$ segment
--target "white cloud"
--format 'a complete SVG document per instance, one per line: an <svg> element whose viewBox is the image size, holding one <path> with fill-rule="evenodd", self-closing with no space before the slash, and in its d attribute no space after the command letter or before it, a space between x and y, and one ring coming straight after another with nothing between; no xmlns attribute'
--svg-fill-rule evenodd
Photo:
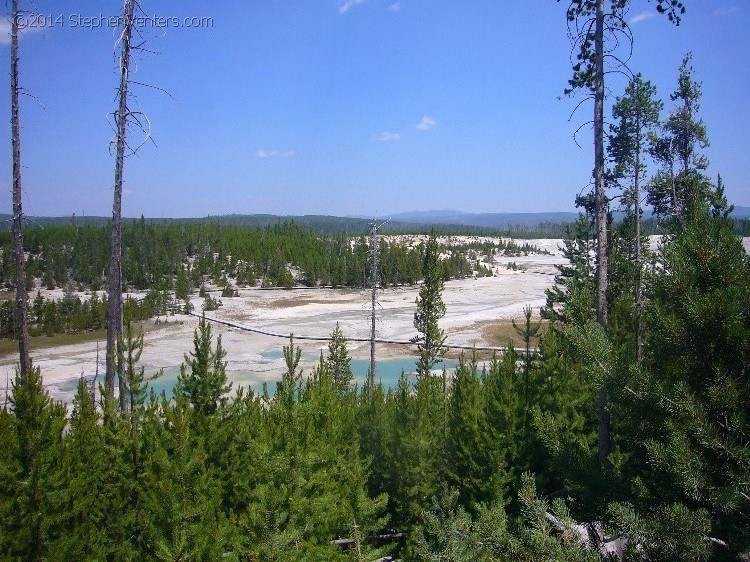
<svg viewBox="0 0 750 562"><path fill-rule="evenodd" d="M722 9L717 9L713 11L713 15L718 16L723 16L732 14L740 11L740 7L734 6L733 7Z"/></svg>
<svg viewBox="0 0 750 562"><path fill-rule="evenodd" d="M388 11L397 12L401 10L401 6L400 2L397 1L389 5L387 8Z"/></svg>
<svg viewBox="0 0 750 562"><path fill-rule="evenodd" d="M427 131L431 130L435 128L437 124L436 120L434 118L427 116L423 116L420 122L416 125L416 129L422 131Z"/></svg>
<svg viewBox="0 0 750 562"><path fill-rule="evenodd" d="M262 159L266 159L280 157L287 158L291 157L295 155L295 150L286 150L282 151L278 150L272 150L258 149L255 153L256 158Z"/></svg>
<svg viewBox="0 0 750 562"><path fill-rule="evenodd" d="M644 11L629 19L628 22L630 25L634 25L650 19L656 16L655 12L649 11Z"/></svg>
<svg viewBox="0 0 750 562"><path fill-rule="evenodd" d="M339 7L339 14L343 14L349 11L353 7L360 4L364 3L364 0L345 0Z"/></svg>
<svg viewBox="0 0 750 562"><path fill-rule="evenodd" d="M396 141L400 141L401 135L397 132L392 132L384 131L374 138L376 140L382 142Z"/></svg>
<svg viewBox="0 0 750 562"><path fill-rule="evenodd" d="M0 18L0 45L10 45L11 41L11 21L7 18ZM35 33L44 31L45 27L42 25L25 25L21 24L19 28L19 38L28 33ZM33 19L32 14L29 14L27 18L29 20Z"/></svg>

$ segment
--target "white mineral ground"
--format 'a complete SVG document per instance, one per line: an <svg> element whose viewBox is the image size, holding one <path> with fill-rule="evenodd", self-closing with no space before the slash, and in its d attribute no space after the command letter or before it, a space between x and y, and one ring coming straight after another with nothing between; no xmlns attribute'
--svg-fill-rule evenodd
<svg viewBox="0 0 750 562"><path fill-rule="evenodd" d="M441 322L450 344L485 346L498 344L487 340L481 327L494 321L520 318L524 307L530 305L536 312L545 302L545 290L553 284L557 265L564 262L560 252L561 239L518 240L519 245L527 242L551 253L514 257L496 256L492 265L494 276L447 281L443 295L447 313ZM370 337L370 291L353 289L324 289L266 290L255 288L240 290L240 297L221 298L223 306L208 315L252 327L279 333L327 337L338 321L346 337ZM228 372L252 373L243 377L249 383L279 380L285 368L278 352L288 340L242 331L215 324L212 328L214 334L222 334L222 343L227 352ZM36 349L32 354L35 365L40 368L52 398L71 401L73 382L83 374L90 376L96 371L97 342ZM199 320L191 315L168 316L168 323L155 326L155 318L148 322L141 362L148 377L161 368L177 367L183 361L185 353L193 349L193 334ZM378 293L377 338L407 340L416 334L412 323L418 287L388 288ZM13 378L17 354L0 357L0 401L4 396L7 381ZM378 360L415 355L414 348L408 346L378 345ZM326 343L299 341L304 352L301 365L308 374L313 364L312 359ZM352 358L369 359L369 343L350 342L348 346ZM104 350L105 344L103 340L99 345L99 381L103 380ZM201 309L202 299L195 293L191 298L196 311ZM41 292L61 298L62 291ZM516 270L506 268L511 261L520 267ZM750 237L743 240L746 250L750 249ZM659 243L652 238L653 247Z"/></svg>

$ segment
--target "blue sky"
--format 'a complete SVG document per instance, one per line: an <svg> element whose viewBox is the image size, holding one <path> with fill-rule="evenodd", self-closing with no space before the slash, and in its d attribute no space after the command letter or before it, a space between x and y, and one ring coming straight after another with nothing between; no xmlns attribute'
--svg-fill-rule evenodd
<svg viewBox="0 0 750 562"><path fill-rule="evenodd" d="M133 87L141 107L151 120L156 146L148 145L126 162L123 213L128 216L200 216L233 213L380 215L408 210L451 209L473 212L516 212L572 210L574 197L589 181L593 158L590 130L584 129L574 143L572 133L592 115L591 103L567 120L579 99L560 98L570 74L564 5L548 0L469 1L353 0L219 2L204 0L174 2L141 0L145 13L182 23L187 18L211 18L200 27L169 26L145 31L146 47L160 54L140 54L134 80L168 90L172 97L145 86ZM111 215L114 161L108 150L112 134L105 117L114 107L117 76L114 46L117 32L102 18L119 14L120 2L105 0L35 0L34 9L44 16L32 20L21 41L21 82L38 100L22 97L22 152L25 213L40 215ZM629 15L636 43L630 66L655 84L668 110L682 54L692 50L696 75L703 83L702 116L709 130L710 174L722 173L731 202L750 206L750 111L748 104L750 85L750 4L742 0L686 0L688 11L678 28L656 15L652 2L633 0ZM9 77L0 92L0 151L7 156L0 173L0 213L10 210ZM9 68L8 37L0 33L0 66ZM613 95L623 92L624 80L614 75L608 84Z"/></svg>

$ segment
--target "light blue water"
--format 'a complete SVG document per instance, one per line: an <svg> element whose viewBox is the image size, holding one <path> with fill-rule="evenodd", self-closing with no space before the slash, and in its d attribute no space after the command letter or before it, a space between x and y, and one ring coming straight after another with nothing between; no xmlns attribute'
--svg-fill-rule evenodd
<svg viewBox="0 0 750 562"><path fill-rule="evenodd" d="M406 357L402 358L386 359L380 361L376 361L375 374L377 380L381 381L383 385L386 389L395 387L400 377L402 372L409 374L414 374L416 370L417 357ZM351 362L352 371L354 375L355 381L361 385L366 379L370 366L368 359L353 359ZM440 370L444 367L449 370L455 369L457 361L450 359L445 359L440 363L434 366L434 370Z"/></svg>
<svg viewBox="0 0 750 562"><path fill-rule="evenodd" d="M413 374L416 369L416 358L404 357L403 358L385 359L376 363L376 379L381 381L385 389L395 387L402 373ZM251 371L227 371L228 381L233 383L233 390L240 386L251 389L256 393L260 393L262 389L262 381L268 377ZM157 378L148 381L149 388L153 388L156 394L160 395L163 391L169 398L171 396L180 371L179 367L168 367L163 369L163 374ZM351 364L355 382L361 385L365 381L369 368L369 360L361 359L352 359ZM444 367L450 370L455 369L457 362L451 359L446 359L434 368L439 369ZM281 352L273 352L260 354L264 357L270 359L278 359L282 357ZM281 372L278 379L268 381L268 392L273 393L276 387L276 382L281 380ZM313 354L303 354L305 359L313 363L317 357ZM309 375L311 370L305 369L304 374ZM71 390L76 389L74 384Z"/></svg>

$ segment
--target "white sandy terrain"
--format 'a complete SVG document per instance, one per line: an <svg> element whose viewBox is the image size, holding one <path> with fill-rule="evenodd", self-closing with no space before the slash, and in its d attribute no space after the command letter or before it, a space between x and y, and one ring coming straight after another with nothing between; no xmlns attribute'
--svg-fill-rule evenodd
<svg viewBox="0 0 750 562"><path fill-rule="evenodd" d="M489 346L478 323L502 319L519 318L525 305L537 310L545 303L545 290L553 284L556 266L564 261L559 250L561 240L518 240L519 244L528 242L548 251L550 255L532 255L517 257L496 256L493 265L494 276L447 281L443 295L447 313L440 323L447 335L447 344ZM223 306L207 315L278 333L328 337L337 321L347 337L370 337L370 290L322 289L267 290L254 288L240 290L240 297L222 298ZM213 332L222 335L222 344L227 351L228 371L251 373L255 381L279 380L284 368L278 352L287 340L214 325ZM72 384L82 374L91 375L96 371L97 343L87 343L42 349L33 352L34 363L41 368L45 382L54 398L70 400ZM162 367L173 368L182 363L184 354L193 348L192 338L198 321L194 316L169 316L168 323L147 331L141 363L149 376ZM406 340L416 335L412 323L419 286L404 288L389 288L378 293L377 334L379 338ZM17 358L16 354L0 358L0 399L4 398L5 382L12 379ZM379 345L378 358L414 355L414 348ZM349 342L350 354L356 358L369 358L369 343ZM298 342L303 350L315 353L326 345L322 342ZM99 372L103 373L105 343L99 343ZM196 310L200 312L202 300L197 293L191 298ZM505 266L512 261L521 268L515 271ZM303 355L304 368L308 373L311 365ZM750 249L750 238L743 241L746 249Z"/></svg>
<svg viewBox="0 0 750 562"><path fill-rule="evenodd" d="M498 255L492 264L495 276L448 281L443 296L447 312L441 323L447 334L447 342L455 344L488 345L476 323L480 322L519 317L525 305L538 309L544 302L544 290L553 283L555 267L562 259L558 250L559 240L532 240L528 242L549 251L552 255L534 255L507 258ZM222 298L223 306L207 315L270 331L327 337L338 322L347 337L370 337L370 290L322 289L267 290L255 288L240 290L240 297ZM228 371L252 372L257 380L278 380L283 370L283 361L277 356L285 340L214 325L213 332L222 335L222 343L227 351ZM46 384L54 398L70 400L72 384L81 374L90 375L96 372L97 344L93 342L40 349L33 352L34 363L41 368ZM141 363L149 375L161 368L177 367L183 360L184 354L192 349L193 333L198 321L194 316L169 316L168 322L147 331ZM404 288L389 288L378 293L377 334L379 338L406 340L416 335L412 323L419 286ZM0 399L7 380L12 380L17 356L0 357ZM378 346L378 358L409 355L415 353L412 347ZM352 357L369 358L369 344L350 342L349 347ZM316 352L326 345L322 342L299 342L305 351ZM99 342L99 373L103 373L105 342ZM197 293L191 298L196 310L200 310L202 302ZM52 292L42 291L45 296L62 297L62 290ZM515 262L520 270L507 269L508 262ZM456 244L468 241L467 237L454 237Z"/></svg>

